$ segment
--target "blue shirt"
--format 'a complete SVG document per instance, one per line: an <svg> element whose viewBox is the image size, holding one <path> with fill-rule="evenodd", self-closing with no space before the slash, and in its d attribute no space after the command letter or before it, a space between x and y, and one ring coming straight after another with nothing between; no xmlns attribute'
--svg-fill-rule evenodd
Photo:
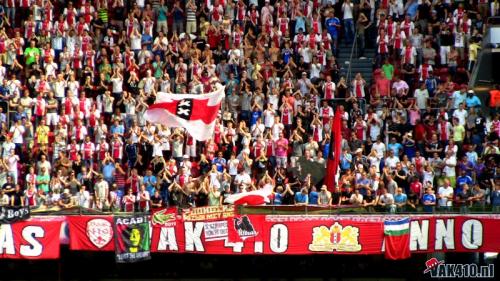
<svg viewBox="0 0 500 281"><path fill-rule="evenodd" d="M457 191L458 193L458 188L462 189L462 187L465 183L466 184L470 186L473 182L471 177L467 175L465 176L459 176L456 181L457 183Z"/></svg>
<svg viewBox="0 0 500 281"><path fill-rule="evenodd" d="M330 147L330 143L329 142L325 144L323 148L323 155L328 156L329 156Z"/></svg>
<svg viewBox="0 0 500 281"><path fill-rule="evenodd" d="M287 49L285 49L282 51L284 63L287 64L289 61L292 55L292 54L291 50Z"/></svg>
<svg viewBox="0 0 500 281"><path fill-rule="evenodd" d="M318 204L318 197L319 199L318 192L316 191L311 191L309 195L309 203L312 204L316 204L314 205Z"/></svg>
<svg viewBox="0 0 500 281"><path fill-rule="evenodd" d="M112 125L110 129L111 129L111 134L115 134L116 133L120 135L123 135L125 131L124 126L120 124L119 125L115 126L117 125Z"/></svg>
<svg viewBox="0 0 500 281"><path fill-rule="evenodd" d="M428 201L434 203L436 202L436 199L435 194L429 194L425 193L422 197L422 202ZM431 212L434 206L435 205L424 205L423 208L425 212Z"/></svg>
<svg viewBox="0 0 500 281"><path fill-rule="evenodd" d="M148 34L143 34L141 38L141 44L146 45L148 50L152 51L152 46L153 40L152 36Z"/></svg>
<svg viewBox="0 0 500 281"><path fill-rule="evenodd" d="M496 190L491 193L491 200L492 206L500 206L500 190Z"/></svg>
<svg viewBox="0 0 500 281"><path fill-rule="evenodd" d="M418 1L413 2L410 6L409 6L407 10L407 14L411 16L409 17L413 20L414 20L418 9Z"/></svg>
<svg viewBox="0 0 500 281"><path fill-rule="evenodd" d="M149 176L144 176L143 181L143 182L146 186L147 191L149 192L152 197L154 194L154 186L157 182L157 180L155 176L153 175Z"/></svg>
<svg viewBox="0 0 500 281"><path fill-rule="evenodd" d="M112 180L113 179L113 175L115 170L115 165L112 163L107 163L109 164L105 164L102 169L104 179L108 180Z"/></svg>
<svg viewBox="0 0 500 281"><path fill-rule="evenodd" d="M394 195L394 202L397 203L405 203L407 200L407 195L403 193L399 194Z"/></svg>
<svg viewBox="0 0 500 281"><path fill-rule="evenodd" d="M308 203L308 195L306 194L301 193L303 192L297 192L295 195L295 202L298 203Z"/></svg>
<svg viewBox="0 0 500 281"><path fill-rule="evenodd" d="M252 113L250 121L250 127L254 125L255 124L256 124L258 118L260 118L262 114L262 112L257 110L258 111L252 111Z"/></svg>
<svg viewBox="0 0 500 281"><path fill-rule="evenodd" d="M481 102L480 100L477 96L474 96L470 97L466 97L465 101L467 108L476 107L477 107L481 106Z"/></svg>
<svg viewBox="0 0 500 281"><path fill-rule="evenodd" d="M333 36L337 36L338 32L337 27L334 25L340 25L340 20L336 17L332 18L330 18L326 19L325 24L327 28L327 30L330 34L333 38Z"/></svg>
<svg viewBox="0 0 500 281"><path fill-rule="evenodd" d="M14 122L16 122L22 119L23 118L27 118L27 114L23 111L22 113L16 112L14 114L14 118L13 116Z"/></svg>
<svg viewBox="0 0 500 281"><path fill-rule="evenodd" d="M352 157L352 155L348 153L346 157L343 152L340 158L340 161L341 169L346 170L351 168ZM329 154L324 154L327 155ZM351 162L349 162L350 160Z"/></svg>
<svg viewBox="0 0 500 281"><path fill-rule="evenodd" d="M216 157L212 160L212 164L215 164L217 168L217 171L222 173L227 162L225 158L220 157Z"/></svg>
<svg viewBox="0 0 500 281"><path fill-rule="evenodd" d="M301 28L304 33L306 31L305 24L305 17L301 16L297 16L299 17L296 17L295 32L295 33L299 33L299 31Z"/></svg>
<svg viewBox="0 0 500 281"><path fill-rule="evenodd" d="M401 144L397 143L389 143L388 145L388 149L392 150L393 151L395 156L398 156L399 155L399 151L404 148L403 147Z"/></svg>
<svg viewBox="0 0 500 281"><path fill-rule="evenodd" d="M281 205L282 203L283 195L280 193L275 193L274 198L274 202L273 200L274 205Z"/></svg>
<svg viewBox="0 0 500 281"><path fill-rule="evenodd" d="M370 184L370 179L366 178L365 179L361 178L357 181L356 180L356 184L359 184L364 186L367 185L369 186ZM360 194L364 196L366 196L367 192L366 188L364 187L360 189Z"/></svg>

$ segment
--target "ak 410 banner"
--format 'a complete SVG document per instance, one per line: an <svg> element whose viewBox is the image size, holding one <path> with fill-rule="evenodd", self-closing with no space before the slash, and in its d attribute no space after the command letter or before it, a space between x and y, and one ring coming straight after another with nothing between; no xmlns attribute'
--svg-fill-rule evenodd
<svg viewBox="0 0 500 281"><path fill-rule="evenodd" d="M383 254L385 251L384 238L388 235L384 233L384 221L402 218L397 216L313 216L236 215L232 218L200 221L184 220L178 216L162 223L153 224L152 245L152 252L216 254L296 254L300 255L315 254ZM411 217L407 233L409 243L403 246L413 253L422 253L439 251L446 252L499 252L500 242L495 232L500 228L500 217L492 215L472 216L429 216Z"/></svg>
<svg viewBox="0 0 500 281"><path fill-rule="evenodd" d="M69 234L69 246L71 250L98 251L115 251L117 262L133 262L150 258L150 252L159 253L239 254L298 255L321 254L384 254L386 246L390 251L385 255L394 258L404 258L409 255L399 255L397 249L407 250L411 253L450 252L500 252L500 242L497 233L500 228L500 215L431 215L411 216L407 221L401 221L402 216L380 215L352 215L330 216L308 215L296 216L252 215L239 215L234 213L234 209L223 207L202 207L179 213L176 208L157 211L150 216L82 216L34 217L21 221L0 224L0 258L23 259L59 259L60 245Z"/></svg>

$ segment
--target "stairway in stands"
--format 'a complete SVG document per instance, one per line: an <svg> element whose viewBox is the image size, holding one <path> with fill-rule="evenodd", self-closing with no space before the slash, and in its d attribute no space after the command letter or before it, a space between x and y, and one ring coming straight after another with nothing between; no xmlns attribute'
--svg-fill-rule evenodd
<svg viewBox="0 0 500 281"><path fill-rule="evenodd" d="M352 80L358 72L361 73L368 85L370 85L372 81L373 67L373 63L375 55L375 49L371 48L365 48L364 53L364 59L359 59L355 48L354 53L353 51L352 61L350 61L351 52L352 48L352 44L347 44L342 40L339 44L339 52L337 60L341 69L341 74L347 78L349 68L349 64L351 64L351 75L349 79Z"/></svg>

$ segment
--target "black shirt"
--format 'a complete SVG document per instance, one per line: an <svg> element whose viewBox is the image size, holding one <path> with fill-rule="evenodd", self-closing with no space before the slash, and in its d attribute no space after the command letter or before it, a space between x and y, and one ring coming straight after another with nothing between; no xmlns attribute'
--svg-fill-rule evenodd
<svg viewBox="0 0 500 281"><path fill-rule="evenodd" d="M72 169L75 173L76 175L81 174L82 166L82 161L78 162L74 161L72 165Z"/></svg>
<svg viewBox="0 0 500 281"><path fill-rule="evenodd" d="M424 3L418 6L419 18L419 19L424 20L424 19L426 20L430 18L430 6L426 3Z"/></svg>
<svg viewBox="0 0 500 281"><path fill-rule="evenodd" d="M332 205L338 205L341 199L342 193L340 192L333 192L332 195Z"/></svg>
<svg viewBox="0 0 500 281"><path fill-rule="evenodd" d="M449 46L453 45L454 42L453 35L448 31L444 32L441 32L440 35L440 42L442 46Z"/></svg>
<svg viewBox="0 0 500 281"><path fill-rule="evenodd" d="M14 192L14 184L12 183L6 183L2 186L2 190L4 190L4 193L7 195L11 196ZM13 189L10 191L5 191L8 190Z"/></svg>
<svg viewBox="0 0 500 281"><path fill-rule="evenodd" d="M403 170L399 170L401 171L395 171L394 180L397 182L398 186L399 187L405 189L403 190L407 190L408 185L409 187L407 173ZM396 173L400 176L404 177L405 176L407 177L404 179L402 179L397 176L396 177Z"/></svg>
<svg viewBox="0 0 500 281"><path fill-rule="evenodd" d="M13 206L19 207L17 206L22 206L22 200L24 196L23 192L21 191L16 191L18 192L14 192L12 196L13 200Z"/></svg>
<svg viewBox="0 0 500 281"><path fill-rule="evenodd" d="M457 198L460 202L458 203L461 205L466 205L467 203L467 199L468 199L472 197L472 195L470 191L465 192L465 194L463 191L457 194Z"/></svg>
<svg viewBox="0 0 500 281"><path fill-rule="evenodd" d="M154 194L151 198L151 202L154 204L159 204L162 200L161 196L160 195L156 196Z"/></svg>

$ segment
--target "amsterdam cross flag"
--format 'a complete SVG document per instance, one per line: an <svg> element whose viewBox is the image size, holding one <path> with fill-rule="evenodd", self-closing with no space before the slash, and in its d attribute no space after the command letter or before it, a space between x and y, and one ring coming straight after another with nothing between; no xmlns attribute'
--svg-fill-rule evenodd
<svg viewBox="0 0 500 281"><path fill-rule="evenodd" d="M183 127L195 140L204 141L210 138L213 133L215 125L215 119L217 118L222 100L224 97L224 86L217 84L216 90L207 94L198 95L188 94L177 94L158 92L155 103L150 106L145 114L146 120L153 123L157 123L172 127Z"/></svg>

